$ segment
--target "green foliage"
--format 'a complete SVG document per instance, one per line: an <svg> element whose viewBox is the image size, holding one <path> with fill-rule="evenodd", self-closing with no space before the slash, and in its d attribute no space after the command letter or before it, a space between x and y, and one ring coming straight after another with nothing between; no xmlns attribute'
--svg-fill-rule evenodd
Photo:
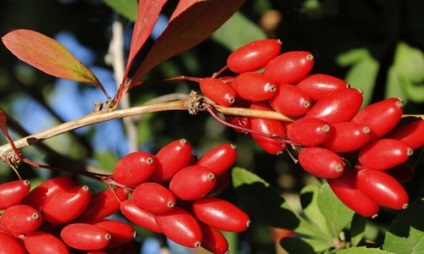
<svg viewBox="0 0 424 254"><path fill-rule="evenodd" d="M135 21L137 16L138 2L137 0L104 0L102 1L115 11L131 21Z"/></svg>

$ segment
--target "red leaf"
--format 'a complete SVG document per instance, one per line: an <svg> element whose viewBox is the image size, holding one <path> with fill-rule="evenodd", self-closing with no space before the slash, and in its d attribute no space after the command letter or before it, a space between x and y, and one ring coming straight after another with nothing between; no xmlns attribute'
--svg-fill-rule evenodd
<svg viewBox="0 0 424 254"><path fill-rule="evenodd" d="M64 46L55 40L35 31L22 29L18 29L10 32L1 38L4 44L16 57L25 62L46 73L56 77L94 84L100 88L107 97L109 97L100 82L92 72L69 52Z"/></svg>
<svg viewBox="0 0 424 254"><path fill-rule="evenodd" d="M170 21L167 27L156 41L135 73L131 80L127 85L130 87L134 85L146 74L157 65L178 54L195 46L210 36L216 30L237 11L244 2L244 0L234 0L230 1L224 0L189 0L185 1L180 1L175 11L171 17Z"/></svg>
<svg viewBox="0 0 424 254"><path fill-rule="evenodd" d="M7 117L3 110L0 110L0 129L1 131L5 137L10 136L8 135L7 122Z"/></svg>

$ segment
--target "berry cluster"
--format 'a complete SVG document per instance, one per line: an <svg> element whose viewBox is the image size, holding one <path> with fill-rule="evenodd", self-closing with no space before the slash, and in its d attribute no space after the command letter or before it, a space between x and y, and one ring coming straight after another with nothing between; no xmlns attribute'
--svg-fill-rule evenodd
<svg viewBox="0 0 424 254"><path fill-rule="evenodd" d="M201 92L219 105L230 107L241 107L253 110L276 111L290 118L294 121L283 121L260 117L226 116L227 121L238 130L246 130L252 137L266 152L277 155L283 152L289 143L298 154L298 161L302 168L313 175L327 179L330 186L339 199L355 212L368 217L377 215L381 206L399 210L407 207L408 195L402 185L413 172L407 163L414 150L424 146L424 120L416 119L408 123L401 122L403 114L403 102L397 98L385 99L362 108L363 98L361 90L350 87L346 81L327 74L310 74L315 61L312 53L305 51L291 51L280 54L281 42L272 38L249 43L231 53L227 59L227 67L236 74L232 76L205 78L200 85Z"/></svg>

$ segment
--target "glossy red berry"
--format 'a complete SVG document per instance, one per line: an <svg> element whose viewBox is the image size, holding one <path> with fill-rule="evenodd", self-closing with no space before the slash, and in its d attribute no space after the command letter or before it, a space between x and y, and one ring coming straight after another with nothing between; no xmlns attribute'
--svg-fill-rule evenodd
<svg viewBox="0 0 424 254"><path fill-rule="evenodd" d="M133 199L135 204L141 209L154 214L160 214L165 213L173 209L176 205L176 197L169 189L158 183L152 182L146 182L139 185L134 189L133 194Z"/></svg>
<svg viewBox="0 0 424 254"><path fill-rule="evenodd" d="M370 141L371 137L370 133L370 129L365 125L352 122L343 122L341 123L337 123L332 126L333 131L330 136L321 146L336 152L344 153L351 152L355 151L361 148Z"/></svg>
<svg viewBox="0 0 424 254"><path fill-rule="evenodd" d="M217 229L208 225L203 223L199 223L200 226L202 230L203 235L203 239L200 246L212 253L217 254L224 254L228 253L229 245L227 240L221 232Z"/></svg>
<svg viewBox="0 0 424 254"><path fill-rule="evenodd" d="M174 174L183 168L188 165L192 158L192 148L190 143L185 139L180 139L171 142L166 145L159 150L155 156L158 164L150 179L151 181L158 182L166 182L170 181Z"/></svg>
<svg viewBox="0 0 424 254"><path fill-rule="evenodd" d="M65 254L70 253L69 249L63 241L57 237L50 233L45 232L41 231L36 231L25 237L23 240L25 247L29 254Z"/></svg>
<svg viewBox="0 0 424 254"><path fill-rule="evenodd" d="M239 73L254 71L258 70L264 67L266 64L280 53L282 42L276 39L265 39L251 42L237 49L230 54L227 59L227 65L230 70L234 72Z"/></svg>
<svg viewBox="0 0 424 254"><path fill-rule="evenodd" d="M235 101L237 94L235 90L234 90L232 86L219 79L213 78L204 78L200 81L199 86L203 94L216 103L223 106L228 106L232 105Z"/></svg>
<svg viewBox="0 0 424 254"><path fill-rule="evenodd" d="M371 141L382 137L392 130L397 124L400 120L402 116L403 112L403 105L402 101L398 98L390 98L369 105L365 107L360 111L353 117L352 122L359 123L365 125L369 127L371 131Z"/></svg>
<svg viewBox="0 0 424 254"><path fill-rule="evenodd" d="M301 80L310 72L313 67L314 63L314 58L311 52L305 51L290 51L281 54L273 59L265 66L264 75L269 78L272 82L281 83L293 83L297 82Z"/></svg>
<svg viewBox="0 0 424 254"><path fill-rule="evenodd" d="M196 161L196 165L202 166L208 168L218 177L228 171L233 164L235 163L237 156L236 146L232 144L222 144L213 148L204 154Z"/></svg>
<svg viewBox="0 0 424 254"><path fill-rule="evenodd" d="M232 86L239 96L244 99L255 102L256 101L261 101L270 99L274 96L277 89L277 84L272 82L266 77L262 73L253 72L245 72L238 75L233 81Z"/></svg>
<svg viewBox="0 0 424 254"><path fill-rule="evenodd" d="M192 211L195 216L201 221L206 224L221 230L232 232L241 232L247 229L250 223L250 219L248 215L243 211L239 208L233 204L225 200L219 198L213 197L203 197L203 198L193 201L192 206Z"/></svg>
<svg viewBox="0 0 424 254"><path fill-rule="evenodd" d="M351 120L359 110L362 104L363 100L362 91L358 89L350 88L346 89L332 93L318 101L314 104L306 114L305 117L311 117L316 118L327 121L329 124L333 124L341 122L346 122Z"/></svg>
<svg viewBox="0 0 424 254"><path fill-rule="evenodd" d="M2 233L0 231L0 253L5 254L26 254L27 252L23 245L14 237L8 234Z"/></svg>
<svg viewBox="0 0 424 254"><path fill-rule="evenodd" d="M41 212L30 206L26 205L18 204L20 205L15 205L8 208L2 213L0 220L2 228L16 236L21 235L26 235L31 233L37 230L41 225L43 221L43 217Z"/></svg>
<svg viewBox="0 0 424 254"><path fill-rule="evenodd" d="M182 200L195 200L200 198L204 196L210 192L214 187L216 182L216 178L213 172L209 168L202 166L197 165L193 165L184 168L175 174L175 176L170 180L169 188L175 196Z"/></svg>
<svg viewBox="0 0 424 254"><path fill-rule="evenodd" d="M421 120L414 120L414 121L403 124L399 124L391 131L384 137L386 138L390 138L400 140L404 142L410 147L415 150L424 146L424 120L420 119Z"/></svg>
<svg viewBox="0 0 424 254"><path fill-rule="evenodd" d="M132 200L127 200L122 202L120 208L121 211L124 216L130 221L136 225L153 232L157 233L161 233L161 231L155 220L155 218L153 214L141 209L136 205L135 206L134 200L130 199Z"/></svg>
<svg viewBox="0 0 424 254"><path fill-rule="evenodd" d="M330 150L324 148L318 147L307 147L302 149L299 153L298 158L300 164L304 170L315 176L325 178L336 178L340 177L343 173L344 168L345 164L341 156L334 152Z"/></svg>
<svg viewBox="0 0 424 254"><path fill-rule="evenodd" d="M332 131L332 127L326 121L315 118L302 118L286 125L288 139L289 138L294 144L302 146L316 146L326 141L331 135Z"/></svg>
<svg viewBox="0 0 424 254"><path fill-rule="evenodd" d="M20 204L29 192L30 190L30 181L26 180L14 180L16 181L5 182L7 183L0 184L0 210L3 210L11 206L15 205Z"/></svg>
<svg viewBox="0 0 424 254"><path fill-rule="evenodd" d="M91 224L95 226L103 229L107 231L111 236L110 242L109 243L107 247L107 249L116 248L114 247L122 246L126 244L131 243L134 239L136 235L136 231L132 228L132 226L124 222L116 220L102 220Z"/></svg>
<svg viewBox="0 0 424 254"><path fill-rule="evenodd" d="M91 198L91 192L88 186L84 185L85 186L76 186L72 187L67 190L63 190L54 195L46 204L43 211L43 214L46 221L52 224L58 225L67 223L79 217L85 210L88 206Z"/></svg>
<svg viewBox="0 0 424 254"><path fill-rule="evenodd" d="M413 154L413 150L409 147L403 142L399 140L393 139L379 139L368 144L360 149L358 157L359 163L364 167L376 170L385 170L394 167L407 161L412 154Z"/></svg>
<svg viewBox="0 0 424 254"><path fill-rule="evenodd" d="M173 241L184 246L192 248L199 247L203 238L202 231L196 219L192 214L185 210L179 207L174 207L176 208L167 213L159 215L155 215L155 219L157 223L164 235Z"/></svg>
<svg viewBox="0 0 424 254"><path fill-rule="evenodd" d="M317 73L319 74L312 74L307 76L295 85L309 95L312 101L315 102L334 92L342 90L349 88L349 84L345 81L336 77L330 75Z"/></svg>
<svg viewBox="0 0 424 254"><path fill-rule="evenodd" d="M356 178L356 173L354 169L346 168L342 176L338 178L332 179L327 179L328 184L338 198L348 207L355 212L365 217L374 217L378 214L380 207L377 203L372 200L358 189L355 178Z"/></svg>
<svg viewBox="0 0 424 254"><path fill-rule="evenodd" d="M142 151L138 151L129 154L120 159L114 168L113 173L113 179L117 182L126 186L130 187L134 187L141 183L146 181L152 175L156 168L157 163L154 158L154 156L147 152Z"/></svg>
<svg viewBox="0 0 424 254"><path fill-rule="evenodd" d="M286 116L290 117L294 117L303 115L309 110L312 105L312 102L308 94L304 92L296 86L286 83L280 83L277 87L277 91L274 97L268 100L271 107L276 111Z"/></svg>
<svg viewBox="0 0 424 254"><path fill-rule="evenodd" d="M356 178L356 183L359 190L372 200L381 206L391 208L397 210L405 209L408 205L409 199L407 192L397 180L388 174L382 171L375 170L369 169L363 169L358 172Z"/></svg>
<svg viewBox="0 0 424 254"><path fill-rule="evenodd" d="M88 251L91 250L98 250L103 249L108 246L111 240L111 236L105 229L95 226L91 224L83 223L72 223L67 225L61 230L60 235L62 240L69 246L75 249Z"/></svg>

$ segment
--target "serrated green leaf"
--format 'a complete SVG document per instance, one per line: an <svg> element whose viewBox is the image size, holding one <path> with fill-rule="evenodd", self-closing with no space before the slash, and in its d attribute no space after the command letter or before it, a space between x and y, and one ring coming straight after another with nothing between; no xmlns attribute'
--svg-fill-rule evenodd
<svg viewBox="0 0 424 254"><path fill-rule="evenodd" d="M297 253L308 254L319 253L327 250L333 247L333 245L331 241L324 241L315 239L305 238L289 237L285 237L287 238L283 238L280 242L280 245L289 253Z"/></svg>
<svg viewBox="0 0 424 254"><path fill-rule="evenodd" d="M135 21L137 16L138 2L137 0L104 0L102 1L115 11L131 21Z"/></svg>
<svg viewBox="0 0 424 254"><path fill-rule="evenodd" d="M264 31L240 12L236 12L227 22L216 31L212 34L212 38L228 49L229 51L233 51L239 47L248 43L255 40L265 39L267 37Z"/></svg>
<svg viewBox="0 0 424 254"><path fill-rule="evenodd" d="M338 254L393 254L395 253L391 252L379 249L380 248L368 248L363 246L361 247L355 247L341 250L336 252Z"/></svg>
<svg viewBox="0 0 424 254"><path fill-rule="evenodd" d="M422 217L424 213L424 199L420 198L414 202L405 210L400 213L393 221L388 231L384 240L383 247L384 250L390 251L394 252L398 254L415 254L424 253L424 221Z"/></svg>
<svg viewBox="0 0 424 254"><path fill-rule="evenodd" d="M321 212L324 216L328 224L328 228L333 236L338 236L341 231L347 226L348 226L352 219L354 214L354 212L345 206L337 197L333 192L329 186L328 183L324 183L320 189L317 201L318 206Z"/></svg>

